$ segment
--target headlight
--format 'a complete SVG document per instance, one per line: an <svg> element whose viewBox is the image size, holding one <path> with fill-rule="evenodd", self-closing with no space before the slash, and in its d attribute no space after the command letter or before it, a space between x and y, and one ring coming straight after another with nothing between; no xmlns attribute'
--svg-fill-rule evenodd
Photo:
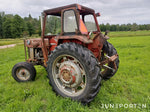
<svg viewBox="0 0 150 112"><path fill-rule="evenodd" d="M27 40L27 44L30 45L30 40Z"/></svg>

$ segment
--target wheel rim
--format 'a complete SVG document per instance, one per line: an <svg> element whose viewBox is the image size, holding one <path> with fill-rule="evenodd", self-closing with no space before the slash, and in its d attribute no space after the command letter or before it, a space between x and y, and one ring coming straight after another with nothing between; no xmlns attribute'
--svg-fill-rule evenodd
<svg viewBox="0 0 150 112"><path fill-rule="evenodd" d="M16 75L20 80L21 80L25 81L29 79L30 77L30 73L27 69L23 68L19 68L18 70L17 68Z"/></svg>
<svg viewBox="0 0 150 112"><path fill-rule="evenodd" d="M54 62L52 68L52 73L54 81L56 85L62 93L63 92L65 95L70 96L77 96L81 94L84 90L86 86L86 76L85 71L81 63L74 57L70 55L62 55L58 57L54 60Z"/></svg>

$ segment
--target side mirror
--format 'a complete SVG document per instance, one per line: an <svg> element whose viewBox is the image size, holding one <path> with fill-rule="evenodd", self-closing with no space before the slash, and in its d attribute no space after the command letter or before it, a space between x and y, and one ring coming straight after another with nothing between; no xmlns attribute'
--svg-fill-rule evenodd
<svg viewBox="0 0 150 112"><path fill-rule="evenodd" d="M110 31L106 30L104 36L106 36L109 32Z"/></svg>
<svg viewBox="0 0 150 112"><path fill-rule="evenodd" d="M96 17L98 17L102 15L100 13L96 13Z"/></svg>
<svg viewBox="0 0 150 112"><path fill-rule="evenodd" d="M104 36L104 37L107 41L109 38L107 35L109 32L110 31L106 30Z"/></svg>

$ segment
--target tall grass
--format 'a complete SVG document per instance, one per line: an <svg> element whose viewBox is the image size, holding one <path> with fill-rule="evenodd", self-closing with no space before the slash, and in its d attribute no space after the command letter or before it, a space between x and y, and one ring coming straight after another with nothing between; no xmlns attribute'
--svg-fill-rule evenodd
<svg viewBox="0 0 150 112"><path fill-rule="evenodd" d="M102 81L102 86L100 91L93 102L91 102L90 106L84 106L77 102L72 101L68 98L63 98L59 96L56 96L54 92L52 91L52 87L48 85L48 80L46 76L47 74L44 68L40 66L36 66L37 74L36 78L34 82L20 83L17 82L12 78L11 73L12 68L16 63L24 61L24 52L23 45L18 45L13 48L4 49L0 49L0 112L47 112L88 112L98 112L100 111L113 112L120 111L118 112L130 111L137 112L146 111L144 112L150 111L150 82L149 84L150 76L150 57L149 59L150 53L150 36L134 36L130 37L126 36L127 37L115 37L108 40L114 45L118 52L120 60L119 70L114 77L107 81ZM137 104L137 108L128 108L124 107L116 108L118 107L111 108L107 108L107 104L115 104L113 105L122 104ZM146 104L146 108L142 108L141 104ZM103 107L104 103L106 105L104 109Z"/></svg>

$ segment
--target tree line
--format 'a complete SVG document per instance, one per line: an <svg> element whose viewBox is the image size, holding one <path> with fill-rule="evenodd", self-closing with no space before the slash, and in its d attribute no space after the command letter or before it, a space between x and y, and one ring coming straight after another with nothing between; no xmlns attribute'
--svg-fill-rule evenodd
<svg viewBox="0 0 150 112"><path fill-rule="evenodd" d="M0 38L20 38L26 36L32 36L34 34L39 34L39 36L41 32L40 27L40 20L35 18L31 18L33 17L29 14L29 15L30 16L26 17L23 18L18 15L7 14L7 16L4 12L0 12Z"/></svg>
<svg viewBox="0 0 150 112"><path fill-rule="evenodd" d="M5 14L4 12L0 12L0 38L18 38L26 36L33 36L31 35L36 34L41 35L41 30L40 19L34 18L29 14L29 16L23 18L18 15ZM122 25L116 24L117 25L113 24L112 25L108 23L106 24L100 24L100 27L101 31L107 31L105 30L114 31L129 31L146 30L150 30L150 24L147 24L139 25L135 23L131 24L120 24ZM47 20L46 31L45 31L46 33L57 34L59 31L60 33L61 23L60 18L54 17L48 17Z"/></svg>
<svg viewBox="0 0 150 112"><path fill-rule="evenodd" d="M100 27L101 31L107 31L105 30L112 31L130 31L145 30L150 30L150 24L147 24L139 25L135 23L131 24L120 24L122 25L116 24L117 25L113 24L111 26L108 22L107 24L100 24Z"/></svg>

